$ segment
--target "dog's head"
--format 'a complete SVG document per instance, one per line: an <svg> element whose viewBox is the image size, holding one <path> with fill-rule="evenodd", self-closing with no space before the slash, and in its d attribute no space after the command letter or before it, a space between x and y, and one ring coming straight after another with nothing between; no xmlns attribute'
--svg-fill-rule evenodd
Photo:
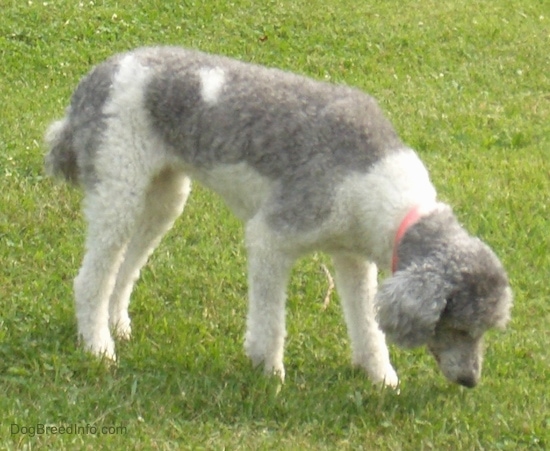
<svg viewBox="0 0 550 451"><path fill-rule="evenodd" d="M478 239L470 236L460 227L450 209L444 208L423 218L406 232L398 247L399 262L396 272L382 284L376 298L377 317L380 327L391 341L402 347L409 348L426 345L435 358L444 375L453 382L473 388L480 380L482 359L482 336L489 329L494 327L503 328L509 320L512 296L507 276L500 262L490 248Z"/></svg>

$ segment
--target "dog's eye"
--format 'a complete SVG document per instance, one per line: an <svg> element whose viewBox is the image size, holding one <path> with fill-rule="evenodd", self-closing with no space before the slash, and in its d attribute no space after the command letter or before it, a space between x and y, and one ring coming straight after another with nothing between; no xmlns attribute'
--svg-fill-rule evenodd
<svg viewBox="0 0 550 451"><path fill-rule="evenodd" d="M457 336L461 338L468 338L470 336L469 332L462 330L457 330L456 333Z"/></svg>
<svg viewBox="0 0 550 451"><path fill-rule="evenodd" d="M449 296L445 298L445 306L443 312L443 316L448 315L449 315L452 309L454 300L453 296Z"/></svg>

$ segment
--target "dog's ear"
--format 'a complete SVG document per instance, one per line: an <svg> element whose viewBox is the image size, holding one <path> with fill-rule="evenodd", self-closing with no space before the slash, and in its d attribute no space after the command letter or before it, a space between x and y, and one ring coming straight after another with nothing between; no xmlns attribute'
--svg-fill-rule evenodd
<svg viewBox="0 0 550 451"><path fill-rule="evenodd" d="M445 283L441 269L434 267L425 267L412 266L397 272L383 282L376 296L377 319L380 327L390 341L402 347L411 348L426 344L434 333L436 325L447 303L446 299L449 290Z"/></svg>

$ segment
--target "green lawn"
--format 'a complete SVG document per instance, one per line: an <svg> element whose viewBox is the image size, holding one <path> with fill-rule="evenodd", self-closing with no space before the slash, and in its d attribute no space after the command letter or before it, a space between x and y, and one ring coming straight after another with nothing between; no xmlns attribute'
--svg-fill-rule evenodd
<svg viewBox="0 0 550 451"><path fill-rule="evenodd" d="M441 1L429 0L346 1L342 0L244 1L149 0L39 1L0 0L0 449L244 449L491 450L546 449L550 447L549 363L550 332L550 5L547 0ZM509 330L489 333L482 385L471 391L447 383L424 350L391 352L402 381L400 393L373 387L362 373L351 368L345 328L336 293L323 310L327 281L321 264L330 264L322 254L301 260L295 269L289 289L286 383L282 386L251 369L242 349L246 308L246 265L240 224L214 196L197 186L185 212L146 267L132 299L133 341L118 345L119 364L109 367L84 354L77 346L71 283L82 258L84 227L79 205L81 192L44 178L42 168L42 136L49 121L62 116L71 92L90 67L114 52L152 43L178 44L287 69L321 79L355 85L376 96L402 136L425 160L441 198L451 204L467 228L491 244L508 269L516 299Z"/></svg>

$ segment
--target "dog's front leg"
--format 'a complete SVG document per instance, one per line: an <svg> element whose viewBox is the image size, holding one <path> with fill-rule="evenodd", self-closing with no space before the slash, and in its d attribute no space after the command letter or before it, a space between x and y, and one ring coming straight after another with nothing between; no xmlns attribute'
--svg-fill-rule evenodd
<svg viewBox="0 0 550 451"><path fill-rule="evenodd" d="M333 259L336 272L336 284L340 297L351 343L353 364L359 366L364 369L375 383L382 383L394 387L398 385L398 378L390 362L384 335L381 331L375 319L373 305L377 287L377 266L363 259L345 255L334 255Z"/></svg>
<svg viewBox="0 0 550 451"><path fill-rule="evenodd" d="M247 330L245 338L245 351L255 367L263 364L265 374L276 374L284 381L284 371L283 360L285 332L285 312L286 288L288 276L292 261L280 248L268 225L260 218L254 218L246 226L246 240L248 252L248 258L249 308L247 320Z"/></svg>

